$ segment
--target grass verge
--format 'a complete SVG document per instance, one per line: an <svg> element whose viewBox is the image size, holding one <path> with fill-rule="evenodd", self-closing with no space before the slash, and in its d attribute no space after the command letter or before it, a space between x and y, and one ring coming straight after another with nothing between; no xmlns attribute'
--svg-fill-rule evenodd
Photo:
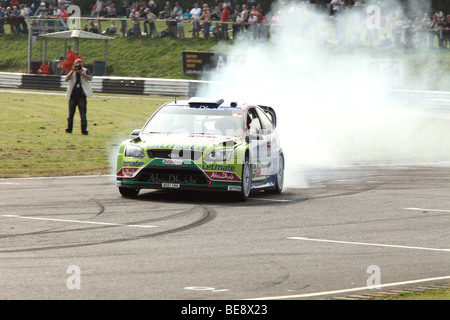
<svg viewBox="0 0 450 320"><path fill-rule="evenodd" d="M129 138L132 130L136 128L141 128L144 123L158 107L170 99L162 98L111 96L105 95L88 98L88 124L89 136L81 135L80 121L78 111L75 116L73 134L65 134L67 122L68 107L64 95L60 93L48 94L27 94L19 92L11 93L0 92L0 160L2 164L0 171L0 177L19 177L73 175L88 174L107 174L115 170L114 155L115 148L121 141Z"/></svg>

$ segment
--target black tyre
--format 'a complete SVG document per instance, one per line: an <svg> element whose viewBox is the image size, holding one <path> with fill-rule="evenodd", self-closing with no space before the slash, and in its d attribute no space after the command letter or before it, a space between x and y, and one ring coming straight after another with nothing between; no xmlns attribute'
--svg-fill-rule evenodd
<svg viewBox="0 0 450 320"><path fill-rule="evenodd" d="M275 187L273 191L273 193L278 194L280 194L282 191L284 183L284 158L282 154L281 153L278 159L278 163L276 179Z"/></svg>
<svg viewBox="0 0 450 320"><path fill-rule="evenodd" d="M242 178L240 195L239 196L240 200L245 201L249 198L250 193L251 189L251 168L249 160L249 159L246 155L242 168Z"/></svg>
<svg viewBox="0 0 450 320"><path fill-rule="evenodd" d="M137 196L139 193L140 189L131 188L119 187L119 191L122 196L127 197L137 197Z"/></svg>

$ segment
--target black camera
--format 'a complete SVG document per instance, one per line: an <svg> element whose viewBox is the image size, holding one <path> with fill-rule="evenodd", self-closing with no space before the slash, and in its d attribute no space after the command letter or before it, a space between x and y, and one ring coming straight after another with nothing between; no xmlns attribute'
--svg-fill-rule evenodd
<svg viewBox="0 0 450 320"><path fill-rule="evenodd" d="M82 68L82 66L81 65L77 65L74 67L78 70L81 70Z"/></svg>

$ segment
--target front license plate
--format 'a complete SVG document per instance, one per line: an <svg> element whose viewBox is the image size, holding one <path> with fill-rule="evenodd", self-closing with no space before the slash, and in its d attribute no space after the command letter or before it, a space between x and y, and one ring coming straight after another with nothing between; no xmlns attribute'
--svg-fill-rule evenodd
<svg viewBox="0 0 450 320"><path fill-rule="evenodd" d="M179 188L180 186L180 184L176 183L162 183L162 187L165 188Z"/></svg>

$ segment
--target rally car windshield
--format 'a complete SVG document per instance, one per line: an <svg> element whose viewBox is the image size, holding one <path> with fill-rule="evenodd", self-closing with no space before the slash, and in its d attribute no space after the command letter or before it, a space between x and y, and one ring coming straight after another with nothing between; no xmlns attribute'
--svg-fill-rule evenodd
<svg viewBox="0 0 450 320"><path fill-rule="evenodd" d="M165 107L156 113L143 129L141 133L181 133L194 134L213 135L240 136L242 132L242 118L240 110L208 109L187 108L183 109L179 108Z"/></svg>

